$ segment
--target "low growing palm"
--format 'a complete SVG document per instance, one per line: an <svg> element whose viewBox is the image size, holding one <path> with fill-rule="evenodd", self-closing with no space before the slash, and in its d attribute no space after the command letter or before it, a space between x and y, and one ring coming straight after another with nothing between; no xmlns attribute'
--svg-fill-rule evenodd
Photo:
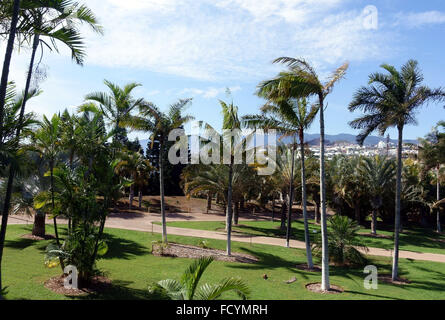
<svg viewBox="0 0 445 320"><path fill-rule="evenodd" d="M168 279L169 280L163 280L149 287L149 291L167 297L172 300L213 300L217 299L227 292L234 291L241 299L246 300L250 296L250 291L247 285L243 280L234 278L227 278L216 284L204 284L199 287L199 283L205 271L214 260L212 257L203 257L193 262L186 270L183 274L180 281Z"/></svg>

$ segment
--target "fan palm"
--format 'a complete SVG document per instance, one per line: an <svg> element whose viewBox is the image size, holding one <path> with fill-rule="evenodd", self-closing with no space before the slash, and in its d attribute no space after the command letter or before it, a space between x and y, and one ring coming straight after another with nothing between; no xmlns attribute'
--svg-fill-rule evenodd
<svg viewBox="0 0 445 320"><path fill-rule="evenodd" d="M430 170L434 168L436 172L436 200L437 202L441 200L440 195L440 172L441 166L445 164L445 132L439 132L439 126L445 127L445 123L441 122L427 135L425 139L420 139L419 156L425 166L425 170ZM440 211L437 207L436 220L437 232L442 232L441 224L440 219Z"/></svg>
<svg viewBox="0 0 445 320"><path fill-rule="evenodd" d="M313 268L311 249L307 217L307 209L306 205L307 201L306 181L305 160L304 133L310 126L313 122L318 111L318 106L313 106L309 109L306 99L280 99L266 105L262 108L263 115L245 116L243 119L247 126L252 127L257 127L270 128L278 130L285 136L293 136L298 135L300 142L301 176L302 196L302 207L304 220L306 248L309 268ZM289 195L288 217L286 243L289 248L291 226L291 218L293 198L293 179L289 179ZM294 142L292 148L292 161L291 175L293 178L295 153L296 146L294 137Z"/></svg>
<svg viewBox="0 0 445 320"><path fill-rule="evenodd" d="M159 172L162 225L163 228L162 235L163 242L167 242L167 235L165 209L164 188L164 169L163 158L166 151L165 149L170 131L180 128L186 123L192 120L194 118L189 115L183 115L184 109L188 106L192 99L182 99L170 106L168 112L164 113L159 110L155 105L145 102L139 104L139 114L135 116L129 115L125 120L120 123L123 127L128 127L134 130L149 133L151 133L150 139L153 146L156 140L159 144Z"/></svg>
<svg viewBox="0 0 445 320"><path fill-rule="evenodd" d="M386 191L391 189L392 187L395 175L395 166L393 161L384 157L376 156L372 158L363 158L359 170L361 175L366 186L366 191L370 198L370 202L372 210L371 234L376 235L377 233L377 213L383 204L383 196Z"/></svg>
<svg viewBox="0 0 445 320"><path fill-rule="evenodd" d="M152 293L159 293L173 300L213 300L217 299L226 292L234 291L238 296L244 300L249 299L250 291L247 285L243 280L234 278L227 278L216 284L204 284L199 287L199 283L205 271L214 260L212 257L203 257L193 262L184 272L180 281L170 279L160 281L156 284L149 287L149 291Z"/></svg>
<svg viewBox="0 0 445 320"><path fill-rule="evenodd" d="M345 63L332 73L326 82L322 81L312 66L306 61L302 59L287 57L280 57L273 62L276 63L282 63L288 66L288 70L280 73L276 78L262 82L259 86L259 90L260 96L265 98L269 101L276 101L285 98L306 98L310 96L315 96L318 100L320 123L320 195L322 235L323 248L322 257L322 290L330 290L329 275L328 246L326 219L325 171L325 127L324 120L325 100L332 91L335 84L344 77L349 64Z"/></svg>
<svg viewBox="0 0 445 320"><path fill-rule="evenodd" d="M398 131L397 164L396 183L395 218L394 250L393 255L392 280L396 280L398 276L399 244L400 214L400 202L402 186L402 162L403 130L406 125L412 124L416 124L415 111L426 103L433 101L445 100L445 92L441 89L431 89L422 85L424 79L421 71L418 66L418 62L414 60L410 60L403 66L400 71L390 65L384 63L381 67L388 73L374 73L369 76L369 86L360 88L355 94L352 101L348 107L351 112L358 110L363 110L366 114L350 122L350 125L355 129L362 129L361 133L357 136L357 140L361 145L369 134L377 130L383 136L389 127L396 127Z"/></svg>

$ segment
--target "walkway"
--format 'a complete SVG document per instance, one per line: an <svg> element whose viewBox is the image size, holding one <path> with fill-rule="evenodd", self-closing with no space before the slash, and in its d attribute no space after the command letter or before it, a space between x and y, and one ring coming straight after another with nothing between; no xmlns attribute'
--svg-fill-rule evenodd
<svg viewBox="0 0 445 320"><path fill-rule="evenodd" d="M107 219L105 227L147 232L162 233L162 226L152 223L160 221L160 214L137 214L137 216L129 217L130 216L113 215ZM167 227L167 234L208 239L225 240L227 239L226 233L221 232L180 228L174 227ZM247 243L260 244L278 246L285 246L285 239L269 237L232 234L232 241ZM166 221L224 221L225 217L220 215L208 215L200 214L186 215L182 214L169 214ZM399 251L399 257L408 259L428 261L445 263L445 254L422 253L407 251ZM392 250L377 248L370 248L365 254L386 257L392 257ZM10 216L9 221L10 224L33 224L31 217L22 216ZM301 241L290 240L290 248L305 249L305 243ZM46 224L52 224L52 220L48 220ZM249 219L240 219L240 221L249 221ZM59 223L65 223L61 218Z"/></svg>

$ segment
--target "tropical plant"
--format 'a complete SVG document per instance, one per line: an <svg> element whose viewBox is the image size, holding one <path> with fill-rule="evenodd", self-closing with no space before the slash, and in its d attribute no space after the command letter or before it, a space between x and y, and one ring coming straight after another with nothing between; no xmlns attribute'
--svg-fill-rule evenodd
<svg viewBox="0 0 445 320"><path fill-rule="evenodd" d="M419 156L425 167L427 171L434 169L436 174L436 202L441 201L440 192L440 174L441 166L445 164L445 132L439 132L439 126L445 127L445 122L440 122L426 137L425 139L420 139ZM437 208L436 213L436 228L437 232L441 233L442 231L440 217L440 210L441 209Z"/></svg>
<svg viewBox="0 0 445 320"><path fill-rule="evenodd" d="M109 89L110 93L100 92L91 93L84 98L88 102L98 103L101 110L107 120L113 129L113 142L118 145L113 146L116 148L122 147L127 140L125 129L121 127L121 123L127 118L128 118L133 110L142 106L146 102L141 98L137 99L133 98L132 93L135 89L141 85L137 83L130 83L121 88L117 85L105 79L104 83Z"/></svg>
<svg viewBox="0 0 445 320"><path fill-rule="evenodd" d="M133 182L130 187L129 204L130 211L132 207L134 196L134 186L136 185L139 190L139 209L142 205L142 187L146 184L152 168L148 160L144 158L142 154L138 152L125 152L120 156L120 160L116 167L116 172L122 175L127 175Z"/></svg>
<svg viewBox="0 0 445 320"><path fill-rule="evenodd" d="M418 66L418 62L414 60L409 60L399 71L393 66L386 64L380 66L388 73L374 73L369 76L369 86L360 88L354 95L353 100L348 107L351 112L361 110L365 112L364 115L350 122L350 125L355 129L362 129L361 133L358 135L357 140L360 144L363 144L368 135L377 130L382 136L391 127L396 127L398 132L396 187L395 225L393 258L392 279L396 280L398 276L399 246L400 215L401 203L402 177L402 166L403 130L406 125L412 124L416 124L415 115L416 110L427 103L433 101L440 101L445 99L445 92L441 89L431 89L421 84L424 79L421 71Z"/></svg>
<svg viewBox="0 0 445 320"><path fill-rule="evenodd" d="M202 257L191 264L183 274L180 281L170 279L166 280L162 280L153 285L149 286L149 293L160 295L172 300L216 300L222 295L227 292L234 291L241 299L246 300L250 296L250 291L247 285L243 280L234 278L227 278L216 284L204 284L199 287L199 283L204 273L208 267L214 260L212 257Z"/></svg>
<svg viewBox="0 0 445 320"><path fill-rule="evenodd" d="M42 122L40 122L38 128L31 136L31 140L32 142L29 148L33 151L37 152L47 163L49 168L50 186L50 191L52 200L51 211L53 211L55 206L54 201L54 176L53 172L61 152L60 146L61 126L61 118L57 115L55 115L49 120L44 114ZM52 213L55 233L57 245L61 246L60 243L57 225L57 216Z"/></svg>
<svg viewBox="0 0 445 320"><path fill-rule="evenodd" d="M289 69L280 73L276 78L265 81L259 85L261 96L270 101L278 100L284 98L306 98L312 96L318 98L318 103L320 122L320 193L321 215L321 223L323 248L322 259L322 290L330 290L329 274L328 251L328 246L326 218L325 153L325 127L324 120L325 100L332 91L335 84L344 77L349 65L347 62L333 72L326 82L323 82L317 74L314 68L306 61L302 59L287 57L280 57L273 62L276 63L284 63Z"/></svg>
<svg viewBox="0 0 445 320"><path fill-rule="evenodd" d="M165 113L161 112L155 105L147 102L141 103L138 105L139 109L139 114L134 116L130 115L123 121L119 124L124 127L128 127L134 130L152 134L150 138L152 146L156 141L159 145L159 172L162 225L162 238L165 243L167 241L166 217L165 212L163 158L166 151L165 147L168 141L169 134L172 130L182 128L184 124L192 120L194 118L189 115L183 115L184 109L188 106L192 99L182 99L170 106L169 110Z"/></svg>
<svg viewBox="0 0 445 320"><path fill-rule="evenodd" d="M248 127L261 127L267 129L277 129L283 136L281 137L292 136L294 140L292 146L291 175L293 178L294 172L294 164L296 144L295 136L298 135L300 143L301 175L302 201L302 206L305 229L305 236L306 250L309 268L313 268L312 256L311 249L307 217L307 206L306 208L307 199L305 161L305 152L304 131L309 128L318 112L318 106L313 106L309 109L306 99L288 99L284 96L277 99L273 99L261 109L263 114L261 115L246 116L243 118ZM289 196L288 215L286 243L288 248L290 240L292 204L294 199L293 194L293 183L294 179L289 179ZM259 93L261 96L261 88Z"/></svg>
<svg viewBox="0 0 445 320"><path fill-rule="evenodd" d="M365 251L368 249L357 240L357 232L359 228L358 224L354 221L345 216L337 215L332 216L328 221L329 229L329 256L331 261L337 264L343 265L345 264L364 265L367 261L357 248L360 248ZM314 247L317 254L319 254L322 247L321 240L318 238L315 243Z"/></svg>
<svg viewBox="0 0 445 320"><path fill-rule="evenodd" d="M371 232L375 236L377 233L377 215L379 210L382 206L384 193L391 189L393 185L395 174L395 165L393 161L385 157L380 156L376 156L371 158L363 158L360 166L359 167L360 174L362 175L366 190L372 209Z"/></svg>

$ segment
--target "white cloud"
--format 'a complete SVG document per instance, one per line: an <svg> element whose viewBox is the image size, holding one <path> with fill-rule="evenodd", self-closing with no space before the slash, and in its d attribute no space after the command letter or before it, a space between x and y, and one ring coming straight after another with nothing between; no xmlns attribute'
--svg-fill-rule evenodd
<svg viewBox="0 0 445 320"><path fill-rule="evenodd" d="M275 58L282 55L299 56L308 56L315 64L328 66L348 60L355 61L384 55L385 40L381 33L364 29L360 10L344 10L343 5L349 0L161 0L139 1L99 0L91 0L87 3L100 17L106 33L102 38L92 34L88 34L88 63L109 67L128 67L141 68L151 71L209 81L230 80L247 80L256 79L269 75L277 69L269 63Z"/></svg>
<svg viewBox="0 0 445 320"><path fill-rule="evenodd" d="M445 13L437 11L427 11L429 12L412 13L414 12L408 13L400 13L396 16L396 20L395 25L404 25L412 28L421 27L426 25L441 24L445 23Z"/></svg>
<svg viewBox="0 0 445 320"><path fill-rule="evenodd" d="M231 93L241 90L241 86L237 86L233 87L225 88L220 88L210 87L206 89L190 88L186 88L180 91L178 95L184 95L201 96L207 99L215 98L220 95L226 93L227 89L229 89Z"/></svg>

